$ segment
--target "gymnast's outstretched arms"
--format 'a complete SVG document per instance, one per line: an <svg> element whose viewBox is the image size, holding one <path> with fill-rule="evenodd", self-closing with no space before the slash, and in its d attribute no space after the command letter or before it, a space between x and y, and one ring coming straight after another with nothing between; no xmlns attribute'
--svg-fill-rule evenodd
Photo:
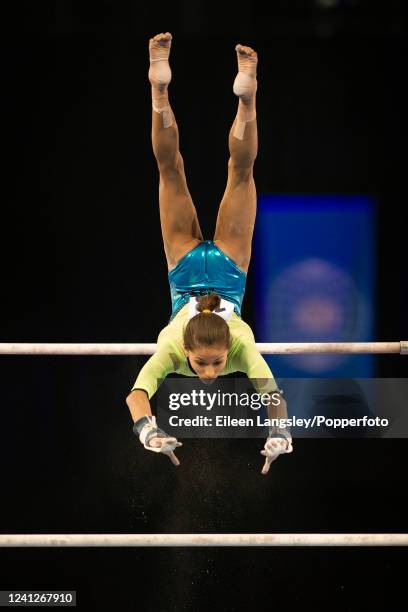
<svg viewBox="0 0 408 612"><path fill-rule="evenodd" d="M186 305L171 322L160 332L157 342L157 351L148 360L140 371L126 401L135 424L140 421L139 426L154 426L153 422L141 421L144 417L152 417L150 400L163 380L171 373L179 374L190 377L197 376L191 369L183 349L182 340L182 331L188 319L188 305ZM232 340L225 367L220 375L225 375L238 372L246 373L258 393L268 393L276 399L279 388L267 363L256 347L254 336L250 326L237 316L233 315L229 322ZM266 474L269 470L270 465L280 454L291 452L291 439L289 430L276 428L271 428L262 453L265 457L265 463L262 473ZM268 418L273 419L287 419L287 409L285 400L279 392L280 403L271 402L268 408ZM163 434L161 434L155 442L155 444L164 444ZM177 447L177 441L174 437L171 442L174 446L171 452ZM140 434L136 426L135 432L141 441ZM170 459L178 466L173 456L169 454ZM161 452L168 453L165 445Z"/></svg>

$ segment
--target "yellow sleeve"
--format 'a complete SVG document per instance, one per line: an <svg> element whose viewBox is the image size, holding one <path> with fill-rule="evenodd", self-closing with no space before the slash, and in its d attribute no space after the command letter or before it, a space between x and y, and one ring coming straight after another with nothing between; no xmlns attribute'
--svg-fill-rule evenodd
<svg viewBox="0 0 408 612"><path fill-rule="evenodd" d="M247 338L242 338L237 356L239 360L239 370L247 374L258 393L271 393L277 390L278 386L268 365L253 341Z"/></svg>
<svg viewBox="0 0 408 612"><path fill-rule="evenodd" d="M158 344L157 351L152 355L141 369L133 386L132 391L136 389L141 389L146 391L149 399L154 395L164 378L170 373L174 372L177 366L174 360L174 351L171 346L171 345L166 342L164 343Z"/></svg>

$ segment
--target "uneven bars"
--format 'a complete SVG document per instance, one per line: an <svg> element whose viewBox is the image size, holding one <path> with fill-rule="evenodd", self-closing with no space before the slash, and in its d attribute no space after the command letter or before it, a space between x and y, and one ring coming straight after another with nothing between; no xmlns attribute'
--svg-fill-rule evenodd
<svg viewBox="0 0 408 612"><path fill-rule="evenodd" d="M236 546L408 546L408 533L296 533L263 534L245 533L232 534L224 533L196 534L185 534L16 534L0 535L0 547L166 547L170 546L177 547Z"/></svg>
<svg viewBox="0 0 408 612"><path fill-rule="evenodd" d="M0 354L7 355L19 354L32 355L153 355L157 349L157 344L153 343L30 343L0 343ZM387 353L402 354L408 354L408 341L398 341L394 342L335 342L325 343L321 342L307 343L255 343L258 350L264 354L356 354L383 354Z"/></svg>

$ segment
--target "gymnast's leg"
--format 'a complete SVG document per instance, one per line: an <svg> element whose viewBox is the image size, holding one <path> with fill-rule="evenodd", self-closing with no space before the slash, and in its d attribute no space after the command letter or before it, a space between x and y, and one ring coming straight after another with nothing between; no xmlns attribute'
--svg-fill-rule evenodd
<svg viewBox="0 0 408 612"><path fill-rule="evenodd" d="M228 164L228 177L226 189L220 205L217 219L214 242L246 273L250 264L252 239L256 215L256 191L253 173L253 167L257 155L258 145L256 110L256 98L257 82L256 78L257 60L257 53L249 47L237 45L238 74L235 80L233 89L239 100L237 114L229 134L229 144L230 158Z"/></svg>
<svg viewBox="0 0 408 612"><path fill-rule="evenodd" d="M159 34L149 40L149 51L150 59L149 78L152 89L152 144L160 175L159 194L160 216L164 247L169 270L173 268L179 259L203 239L197 216L196 210L189 192L184 171L184 164L179 149L179 130L168 97L168 86L171 80L171 70L168 61L172 38L171 33Z"/></svg>

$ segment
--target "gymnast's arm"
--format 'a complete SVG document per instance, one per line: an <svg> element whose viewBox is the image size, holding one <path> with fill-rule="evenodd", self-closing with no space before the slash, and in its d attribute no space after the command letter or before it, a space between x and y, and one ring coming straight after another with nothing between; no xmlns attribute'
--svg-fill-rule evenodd
<svg viewBox="0 0 408 612"><path fill-rule="evenodd" d="M288 417L286 401L280 392L280 390L266 361L258 350L254 342L245 342L242 352L242 357L246 374L251 381L258 393L266 393L270 394L270 402L267 407L268 415L268 419L282 419L286 420ZM270 435L274 433L276 428L272 427L270 430Z"/></svg>
<svg viewBox="0 0 408 612"><path fill-rule="evenodd" d="M131 391L126 400L134 422L133 430L138 436L145 449L155 452L166 454L177 467L180 463L173 450L183 445L174 437L170 436L157 425L156 418L151 412L150 399L166 376L175 370L174 354L171 347L171 343L164 341L159 343L157 351L146 363L140 372Z"/></svg>
<svg viewBox="0 0 408 612"><path fill-rule="evenodd" d="M255 388L261 394L269 394L269 402L267 406L268 418L275 421L287 421L288 416L287 409L287 404L278 387L271 371L268 365L256 347L255 342L248 338L243 338L238 353L240 361L240 371L245 372ZM271 463L282 453L290 453L293 449L290 430L287 426L279 427L279 424L269 426L269 434L261 454L265 456L265 460L264 465L261 471L264 475L268 473Z"/></svg>
<svg viewBox="0 0 408 612"><path fill-rule="evenodd" d="M133 389L126 398L126 402L131 414L134 423L144 416L150 416L152 415L150 402L147 391L143 389Z"/></svg>
<svg viewBox="0 0 408 612"><path fill-rule="evenodd" d="M151 416L152 414L150 403L151 398L157 390L164 378L170 373L174 371L174 366L172 358L172 349L168 342L164 342L159 344L156 352L148 360L140 371L133 386L131 391L127 397L126 402L134 422L145 416Z"/></svg>

